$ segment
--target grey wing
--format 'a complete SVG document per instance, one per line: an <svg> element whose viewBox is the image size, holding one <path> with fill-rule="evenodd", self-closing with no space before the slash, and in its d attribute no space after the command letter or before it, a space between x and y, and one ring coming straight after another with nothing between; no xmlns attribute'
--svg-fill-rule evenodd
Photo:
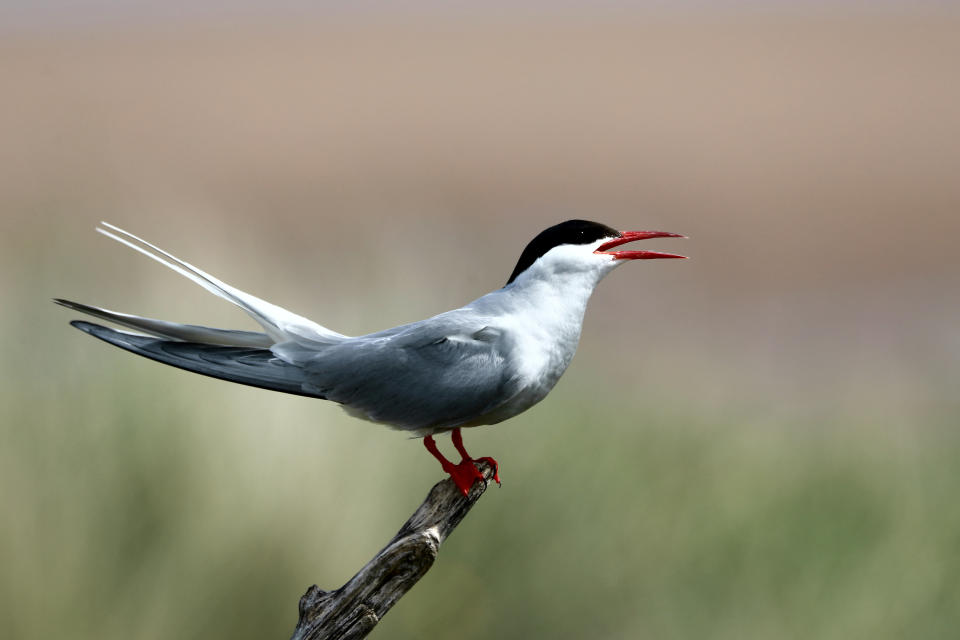
<svg viewBox="0 0 960 640"><path fill-rule="evenodd" d="M100 339L137 354L162 363L204 375L251 386L298 395L322 397L304 388L305 378L304 371L298 367L282 361L267 349L239 346L228 346L167 340L122 332L89 322L72 321L73 326Z"/></svg>
<svg viewBox="0 0 960 640"><path fill-rule="evenodd" d="M504 353L502 337L499 332L482 324L466 327L443 322L440 326L406 327L400 334L362 337L326 349L303 368L307 371L308 390L342 404L352 414L400 429L426 433L451 428L471 422L492 411L515 395L517 383Z"/></svg>

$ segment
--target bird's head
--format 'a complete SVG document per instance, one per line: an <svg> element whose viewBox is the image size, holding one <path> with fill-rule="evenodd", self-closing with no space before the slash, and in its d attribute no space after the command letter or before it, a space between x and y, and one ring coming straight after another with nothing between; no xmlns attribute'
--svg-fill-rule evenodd
<svg viewBox="0 0 960 640"><path fill-rule="evenodd" d="M655 231L620 231L599 223L583 220L569 220L542 231L527 245L507 283L508 286L528 270L544 274L575 274L580 273L593 275L597 281L618 265L628 260L671 258L687 258L678 254L637 250L612 250L633 241L655 238L685 238L679 234Z"/></svg>

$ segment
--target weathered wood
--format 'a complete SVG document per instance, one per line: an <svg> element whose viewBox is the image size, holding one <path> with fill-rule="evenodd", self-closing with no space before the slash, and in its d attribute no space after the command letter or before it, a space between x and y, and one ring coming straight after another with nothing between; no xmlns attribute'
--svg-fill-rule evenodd
<svg viewBox="0 0 960 640"><path fill-rule="evenodd" d="M440 545L460 522L484 492L495 471L487 462L477 462L486 482L474 484L467 497L463 496L449 478L440 482L431 489L425 500L389 543L348 582L335 591L323 591L313 584L300 601L298 623L291 640L352 640L365 637L401 597L429 570L437 556Z"/></svg>

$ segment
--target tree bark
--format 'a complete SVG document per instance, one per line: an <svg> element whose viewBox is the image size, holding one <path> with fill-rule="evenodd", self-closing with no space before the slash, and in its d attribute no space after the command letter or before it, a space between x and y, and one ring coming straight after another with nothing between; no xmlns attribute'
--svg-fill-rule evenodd
<svg viewBox="0 0 960 640"><path fill-rule="evenodd" d="M333 591L323 591L313 584L299 602L299 620L291 640L351 640L365 637L392 607L431 567L442 543L466 515L486 489L494 473L493 467L485 462L476 462L486 482L476 482L465 498L450 479L443 480L432 488L424 501L389 543L345 585Z"/></svg>

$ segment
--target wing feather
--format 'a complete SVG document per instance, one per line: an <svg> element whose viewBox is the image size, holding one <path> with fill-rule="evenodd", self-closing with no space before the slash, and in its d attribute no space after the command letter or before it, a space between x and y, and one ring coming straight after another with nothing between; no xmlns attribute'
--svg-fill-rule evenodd
<svg viewBox="0 0 960 640"><path fill-rule="evenodd" d="M329 347L304 365L309 390L341 404L352 414L400 429L421 432L447 429L473 422L510 400L520 390L500 341L490 341L493 331L481 332L482 325L464 327L448 322L430 324L425 328L418 323L391 335L374 334ZM479 332L481 339L472 337Z"/></svg>
<svg viewBox="0 0 960 640"><path fill-rule="evenodd" d="M324 398L305 388L305 379L303 370L279 359L267 349L247 347L237 347L166 340L128 333L82 321L72 321L71 325L102 340L137 354L165 364L208 376L246 385L298 395Z"/></svg>
<svg viewBox="0 0 960 640"><path fill-rule="evenodd" d="M112 311L63 299L53 299L55 303L144 333L173 340L229 346L239 346L268 348L273 345L273 341L266 333L221 329L203 326L177 323Z"/></svg>

